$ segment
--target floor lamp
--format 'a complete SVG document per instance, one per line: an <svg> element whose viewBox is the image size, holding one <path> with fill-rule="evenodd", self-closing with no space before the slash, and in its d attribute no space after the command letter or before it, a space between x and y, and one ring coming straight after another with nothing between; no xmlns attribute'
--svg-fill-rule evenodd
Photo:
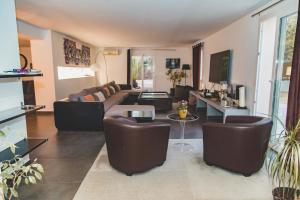
<svg viewBox="0 0 300 200"><path fill-rule="evenodd" d="M95 63L91 64L90 67L91 70L95 71L95 72L100 70L101 66L101 65L97 63L97 59L100 53L103 56L105 65L106 79L106 83L108 83L108 78L107 63L106 58L102 51L103 50L98 50L95 55L95 60L94 58Z"/></svg>
<svg viewBox="0 0 300 200"><path fill-rule="evenodd" d="M186 85L186 76L187 78L186 71L189 70L190 70L190 65L188 64L183 64L182 67L183 72L184 70L185 76L185 87Z"/></svg>

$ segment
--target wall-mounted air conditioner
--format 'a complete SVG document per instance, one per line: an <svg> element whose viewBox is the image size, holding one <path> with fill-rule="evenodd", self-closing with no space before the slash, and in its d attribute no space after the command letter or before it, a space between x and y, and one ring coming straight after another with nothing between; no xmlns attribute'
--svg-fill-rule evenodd
<svg viewBox="0 0 300 200"><path fill-rule="evenodd" d="M103 52L104 55L120 55L120 53L119 49L104 49Z"/></svg>

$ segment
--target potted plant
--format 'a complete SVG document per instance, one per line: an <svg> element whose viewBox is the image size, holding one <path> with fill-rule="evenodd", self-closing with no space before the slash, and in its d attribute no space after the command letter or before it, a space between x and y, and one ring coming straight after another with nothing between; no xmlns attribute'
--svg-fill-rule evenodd
<svg viewBox="0 0 300 200"><path fill-rule="evenodd" d="M180 84L182 80L185 76L185 75L184 71L180 70L176 70L170 69L166 72L166 74L168 77L168 78L172 83L172 89L171 87L170 92L171 96L174 96L176 84Z"/></svg>
<svg viewBox="0 0 300 200"><path fill-rule="evenodd" d="M188 102L184 100L182 101L181 101L177 104L179 104L177 108L179 117L181 119L185 119L187 117L188 109Z"/></svg>
<svg viewBox="0 0 300 200"><path fill-rule="evenodd" d="M23 158L16 154L16 148L19 148L13 144L8 144L9 147L14 157L10 160L1 161L0 164L1 168L0 179L1 179L0 184L0 188L2 189L3 199L10 200L14 197L15 198L19 197L17 190L19 186L23 181L26 185L31 184L36 184L38 180L42 180L42 174L44 171L42 165L38 164L35 158L33 162L27 163ZM9 130L9 128L5 128L0 131L0 137L4 137Z"/></svg>
<svg viewBox="0 0 300 200"><path fill-rule="evenodd" d="M275 144L270 147L274 149L273 150L269 160L267 162L267 166L268 172L272 180L272 182L278 186L273 191L273 196L274 200L294 200L299 199L300 195L300 145L299 138L296 137L300 130L300 119L295 127L289 129L285 127L283 123L279 119L278 121L283 125L284 129L282 133L279 137L275 139Z"/></svg>

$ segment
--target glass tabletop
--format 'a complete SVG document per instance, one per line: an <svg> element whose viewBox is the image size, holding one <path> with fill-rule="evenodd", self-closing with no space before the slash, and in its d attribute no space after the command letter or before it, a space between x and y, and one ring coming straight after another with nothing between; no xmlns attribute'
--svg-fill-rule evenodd
<svg viewBox="0 0 300 200"><path fill-rule="evenodd" d="M167 93L159 92L153 93L149 92L147 93L142 93L140 97L141 98L169 98L169 95Z"/></svg>
<svg viewBox="0 0 300 200"><path fill-rule="evenodd" d="M199 119L200 118L196 115L190 114L191 113L187 114L187 117L183 119L179 117L178 113L173 113L168 115L167 114L167 118L174 121L195 121Z"/></svg>

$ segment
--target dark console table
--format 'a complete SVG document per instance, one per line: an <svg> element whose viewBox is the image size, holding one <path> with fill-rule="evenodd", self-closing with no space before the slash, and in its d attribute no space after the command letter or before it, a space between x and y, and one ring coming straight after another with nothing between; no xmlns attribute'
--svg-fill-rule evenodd
<svg viewBox="0 0 300 200"><path fill-rule="evenodd" d="M190 91L190 95L195 96L197 100L197 107L200 108L206 108L207 110L207 117L223 116L223 121L225 124L225 120L227 116L232 115L250 115L249 109L240 109L236 107L230 106L232 107L226 107L222 106L220 102L212 98L207 98L203 96L197 91Z"/></svg>
<svg viewBox="0 0 300 200"><path fill-rule="evenodd" d="M143 92L139 95L138 100L138 104L141 105L152 105L154 106L156 111L167 111L172 110L172 97L166 92Z"/></svg>

